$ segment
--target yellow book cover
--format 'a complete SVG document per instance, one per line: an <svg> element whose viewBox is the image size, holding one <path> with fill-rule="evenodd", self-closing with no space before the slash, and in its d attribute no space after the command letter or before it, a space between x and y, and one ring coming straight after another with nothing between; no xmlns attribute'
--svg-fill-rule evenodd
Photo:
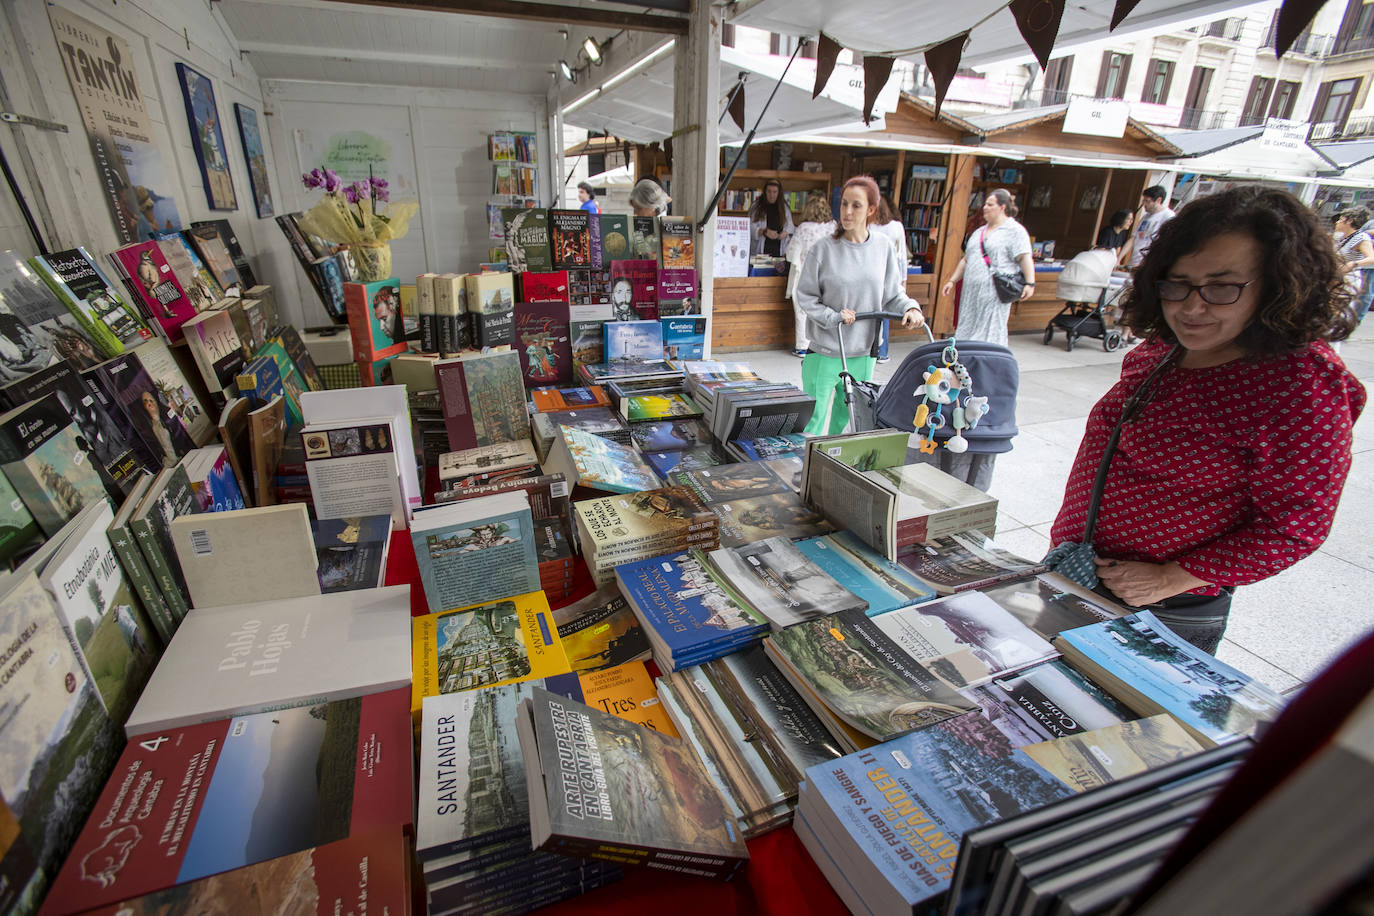
<svg viewBox="0 0 1374 916"><path fill-rule="evenodd" d="M1162 713L1154 716L1116 724L1057 739L1024 746L1022 750L1037 763L1076 792L1083 792L1128 776L1147 771L1201 751L1202 747L1170 714Z"/></svg>
<svg viewBox="0 0 1374 916"><path fill-rule="evenodd" d="M659 700L654 683L643 661L633 661L611 668L577 674L582 694L581 701L587 705L623 719L640 724L673 738L680 737Z"/></svg>
<svg viewBox="0 0 1374 916"><path fill-rule="evenodd" d="M544 592L537 591L483 604L416 617L412 622L412 712L418 724L424 697L568 673L572 669L560 640Z"/></svg>

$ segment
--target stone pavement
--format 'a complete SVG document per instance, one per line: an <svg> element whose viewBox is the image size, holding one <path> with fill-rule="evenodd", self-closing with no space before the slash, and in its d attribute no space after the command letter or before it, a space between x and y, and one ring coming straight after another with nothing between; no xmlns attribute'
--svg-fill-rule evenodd
<svg viewBox="0 0 1374 916"><path fill-rule="evenodd" d="M1219 658L1281 691L1289 691L1309 681L1339 652L1374 626L1374 535L1358 520L1374 518L1374 420L1371 408L1356 425L1353 464L1329 538L1318 552L1270 579L1238 590ZM998 539L1025 557L1038 558L1048 550L1049 531L1062 498L1065 482L1092 404L1117 380L1123 351L1104 353L1099 340L1083 339L1067 353L1062 332L1047 346L1037 332L1012 334L1010 344L1021 370L1017 417L1020 433L1011 452L999 456L990 493L999 499ZM800 384L800 360L782 350L717 355L751 363L762 377ZM1342 345L1342 356L1357 377L1374 393L1374 323ZM890 363L878 366L876 380L885 381L915 343L895 342Z"/></svg>

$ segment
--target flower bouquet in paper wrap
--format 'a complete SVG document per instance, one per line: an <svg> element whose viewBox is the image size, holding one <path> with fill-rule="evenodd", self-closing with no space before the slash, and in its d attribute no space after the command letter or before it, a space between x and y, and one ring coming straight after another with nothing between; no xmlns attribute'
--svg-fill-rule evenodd
<svg viewBox="0 0 1374 916"><path fill-rule="evenodd" d="M391 201L387 180L373 177L346 185L334 170L317 168L302 176L305 188L324 190L324 197L297 220L301 230L339 245L346 245L354 255L360 283L390 278L391 274L390 242L406 235L410 219L418 212L418 201Z"/></svg>

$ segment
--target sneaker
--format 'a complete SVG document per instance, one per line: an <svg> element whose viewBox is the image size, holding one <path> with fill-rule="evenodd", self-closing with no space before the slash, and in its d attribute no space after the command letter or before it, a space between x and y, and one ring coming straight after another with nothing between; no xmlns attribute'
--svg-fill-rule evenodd
<svg viewBox="0 0 1374 916"><path fill-rule="evenodd" d="M879 364L885 364L891 361L891 356L879 356L876 361Z"/></svg>
<svg viewBox="0 0 1374 916"><path fill-rule="evenodd" d="M795 357L800 358L804 358L806 354L806 351L801 349L792 349L791 354Z"/></svg>

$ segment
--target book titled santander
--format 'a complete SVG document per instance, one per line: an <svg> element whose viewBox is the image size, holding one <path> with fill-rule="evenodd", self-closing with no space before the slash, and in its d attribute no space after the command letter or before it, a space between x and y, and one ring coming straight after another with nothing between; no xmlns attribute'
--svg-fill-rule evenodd
<svg viewBox="0 0 1374 916"><path fill-rule="evenodd" d="M199 609L182 621L125 725L129 736L264 711L309 705L403 687L408 689L411 680L409 589L408 585Z"/></svg>
<svg viewBox="0 0 1374 916"><path fill-rule="evenodd" d="M413 820L413 757L408 688L350 699L236 717L165 730L128 744L46 899L43 912L53 914L77 913L387 827L410 825Z"/></svg>

